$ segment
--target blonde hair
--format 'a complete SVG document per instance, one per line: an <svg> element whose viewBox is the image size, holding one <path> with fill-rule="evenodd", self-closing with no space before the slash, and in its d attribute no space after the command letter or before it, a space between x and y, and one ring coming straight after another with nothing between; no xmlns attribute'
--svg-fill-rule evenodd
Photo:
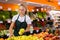
<svg viewBox="0 0 60 40"><path fill-rule="evenodd" d="M20 6L24 7L26 9L25 14L29 13L27 12L27 8L25 4L21 4Z"/></svg>

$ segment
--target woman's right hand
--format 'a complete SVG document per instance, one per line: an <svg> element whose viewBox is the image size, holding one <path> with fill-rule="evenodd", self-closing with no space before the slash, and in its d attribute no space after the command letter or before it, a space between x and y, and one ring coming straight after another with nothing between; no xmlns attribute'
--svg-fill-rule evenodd
<svg viewBox="0 0 60 40"><path fill-rule="evenodd" d="M13 29L15 22L12 22L9 29L9 34L10 32L9 37L11 37L13 36Z"/></svg>
<svg viewBox="0 0 60 40"><path fill-rule="evenodd" d="M13 34L10 34L9 37L13 37Z"/></svg>

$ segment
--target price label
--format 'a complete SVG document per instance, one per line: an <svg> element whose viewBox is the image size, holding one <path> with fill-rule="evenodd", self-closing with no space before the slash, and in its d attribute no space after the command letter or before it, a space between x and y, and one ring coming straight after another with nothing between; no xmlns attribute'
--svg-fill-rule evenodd
<svg viewBox="0 0 60 40"><path fill-rule="evenodd" d="M39 32L39 30L36 30L36 32Z"/></svg>

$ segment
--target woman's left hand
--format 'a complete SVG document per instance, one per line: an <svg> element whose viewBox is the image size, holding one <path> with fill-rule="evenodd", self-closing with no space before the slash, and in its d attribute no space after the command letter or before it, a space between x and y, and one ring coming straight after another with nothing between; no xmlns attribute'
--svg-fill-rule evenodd
<svg viewBox="0 0 60 40"><path fill-rule="evenodd" d="M28 30L28 29L24 31L26 32L30 31Z"/></svg>

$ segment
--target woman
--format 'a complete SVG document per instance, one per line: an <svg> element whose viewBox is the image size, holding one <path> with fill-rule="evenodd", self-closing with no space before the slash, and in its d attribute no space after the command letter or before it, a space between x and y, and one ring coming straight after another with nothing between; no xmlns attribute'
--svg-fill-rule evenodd
<svg viewBox="0 0 60 40"><path fill-rule="evenodd" d="M19 36L19 34L18 33L21 28L23 28L27 31L29 31L30 26L31 22L31 20L29 16L25 14L27 13L27 11L26 7L23 5L21 5L19 9L19 13L17 15L13 16L12 21L12 22L9 29L10 34L10 38L14 33L14 37L15 36ZM15 23L16 28L15 26L14 32L13 34L13 30L12 32L13 29Z"/></svg>

